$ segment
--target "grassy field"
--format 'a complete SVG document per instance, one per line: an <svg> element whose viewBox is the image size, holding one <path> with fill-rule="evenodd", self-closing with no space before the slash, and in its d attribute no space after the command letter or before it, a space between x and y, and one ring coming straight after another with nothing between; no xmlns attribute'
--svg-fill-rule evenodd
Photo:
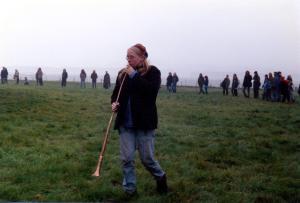
<svg viewBox="0 0 300 203"><path fill-rule="evenodd" d="M62 90L57 83L49 82L43 87L16 85L0 85L0 201L74 201L89 202L93 201L114 202L134 201L141 202L300 202L300 99L294 104L271 103L251 98L223 96L220 90L213 90L207 95L198 95L196 88L179 88L177 94L170 94L162 87L157 102L159 117L159 126L156 139L156 157L168 175L168 180L171 191L168 195L161 196L156 193L153 179L137 159L136 163L139 195L136 199L126 199L121 187L122 176L119 158L118 135L116 131L112 131L104 160L103 170L100 178L90 177L95 168L105 129L111 114L110 107L111 90L97 89L80 89L78 84L72 84Z"/></svg>

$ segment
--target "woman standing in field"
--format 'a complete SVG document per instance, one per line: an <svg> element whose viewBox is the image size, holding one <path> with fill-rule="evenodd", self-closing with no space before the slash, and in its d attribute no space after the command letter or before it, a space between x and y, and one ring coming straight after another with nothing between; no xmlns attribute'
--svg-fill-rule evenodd
<svg viewBox="0 0 300 203"><path fill-rule="evenodd" d="M141 44L136 44L128 49L127 54L127 59L128 63L127 67L121 70L118 75L111 99L113 112L118 112L115 123L115 129L119 130L120 140L120 156L122 164L123 174L123 188L127 195L135 195L137 190L136 188L135 159L135 150L138 149L140 157L142 163L155 179L157 184L157 191L162 194L168 191L166 175L159 164L154 158L154 148L155 130L157 127L158 119L156 105L156 99L161 83L161 75L159 69L154 66L148 64L147 58L148 54L145 47ZM121 92L119 102L115 102L123 77L126 77Z"/></svg>

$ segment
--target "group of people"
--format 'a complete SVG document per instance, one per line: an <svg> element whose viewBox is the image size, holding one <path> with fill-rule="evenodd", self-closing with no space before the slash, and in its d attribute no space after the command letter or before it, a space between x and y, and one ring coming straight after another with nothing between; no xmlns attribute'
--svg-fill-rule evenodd
<svg viewBox="0 0 300 203"><path fill-rule="evenodd" d="M206 75L203 77L202 73L200 73L198 79L197 83L198 81L199 90L199 94L208 94L208 85L209 83L208 76Z"/></svg>
<svg viewBox="0 0 300 203"><path fill-rule="evenodd" d="M111 84L110 80L110 76L106 70L103 81L103 87L106 89L110 88ZM85 88L86 86L85 82L87 75L84 69L82 69L80 73L80 86L81 88ZM93 70L93 73L92 71L90 78L91 76L92 82L92 88L96 88L96 87L98 76L95 70Z"/></svg>
<svg viewBox="0 0 300 203"><path fill-rule="evenodd" d="M44 75L41 67L40 66L35 74L36 84L38 86L43 86L43 75ZM1 71L1 83L4 84L8 83L8 71L6 67L3 67ZM85 83L87 75L84 69L82 69L80 73L80 85L81 89L86 87L86 83ZM103 87L106 89L110 88L111 85L110 76L106 70L103 81ZM63 70L61 78L61 87L66 87L67 85L68 74L65 68ZM91 75L92 83L92 88L96 88L97 80L98 76L95 70L94 70ZM19 72L16 68L13 78L16 82L16 84L19 84L20 78ZM29 81L27 77L25 77L24 80L24 85L29 85Z"/></svg>
<svg viewBox="0 0 300 203"><path fill-rule="evenodd" d="M171 72L169 72L169 74L167 78L166 86L168 91L174 93L176 93L177 85L177 84L179 80L179 79L176 73L174 71L173 76Z"/></svg>
<svg viewBox="0 0 300 203"><path fill-rule="evenodd" d="M262 94L262 99L267 101L280 102L294 102L295 100L293 92L294 92L294 86L292 77L289 75L285 78L280 71L273 73L265 74L263 84L257 71L254 71L253 78L248 70L246 70L242 85L242 90L243 94L246 98L250 98L250 90L253 86L253 98L259 98L259 94L261 87L263 91ZM232 96L238 96L238 90L240 82L236 74L233 74L231 89ZM228 95L228 91L230 84L229 74L226 76L220 85L223 90L223 95ZM300 84L297 92L300 94Z"/></svg>

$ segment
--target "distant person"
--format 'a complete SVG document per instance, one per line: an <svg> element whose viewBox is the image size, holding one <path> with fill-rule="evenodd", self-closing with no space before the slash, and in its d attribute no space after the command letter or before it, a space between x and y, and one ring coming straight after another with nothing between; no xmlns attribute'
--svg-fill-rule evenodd
<svg viewBox="0 0 300 203"><path fill-rule="evenodd" d="M299 97L300 95L300 85L299 83L298 91Z"/></svg>
<svg viewBox="0 0 300 203"><path fill-rule="evenodd" d="M39 67L36 73L36 77L38 82L38 85L43 86L43 73L41 67Z"/></svg>
<svg viewBox="0 0 300 203"><path fill-rule="evenodd" d="M251 76L249 71L247 70L244 77L243 84L243 93L246 98L249 98L250 96L250 89L252 86L252 76Z"/></svg>
<svg viewBox="0 0 300 203"><path fill-rule="evenodd" d="M39 84L38 77L38 72L36 72L35 76L36 82L36 86L40 85Z"/></svg>
<svg viewBox="0 0 300 203"><path fill-rule="evenodd" d="M110 77L109 73L106 71L104 76L103 83L103 87L106 89L110 88L111 84Z"/></svg>
<svg viewBox="0 0 300 203"><path fill-rule="evenodd" d="M282 100L281 100L283 103L287 100L288 103L290 103L289 85L289 81L284 78L286 77L282 76L281 75L280 81L280 85L282 97Z"/></svg>
<svg viewBox="0 0 300 203"><path fill-rule="evenodd" d="M295 102L294 91L294 87L293 80L291 76L292 75L288 75L287 79L288 83L288 88L290 99L291 102Z"/></svg>
<svg viewBox="0 0 300 203"><path fill-rule="evenodd" d="M271 89L271 94L270 92L271 97L271 101L274 101L275 95L275 86L273 74L270 72L268 75L268 79L270 83Z"/></svg>
<svg viewBox="0 0 300 203"><path fill-rule="evenodd" d="M173 81L172 77L172 73L170 71L167 78L166 86L168 91L171 92L172 92L172 79Z"/></svg>
<svg viewBox="0 0 300 203"><path fill-rule="evenodd" d="M91 75L92 83L92 88L96 88L96 85L98 76L95 70L94 69Z"/></svg>
<svg viewBox="0 0 300 203"><path fill-rule="evenodd" d="M82 88L86 88L85 79L86 81L86 73L84 69L82 69L80 75L80 83L81 81L80 86Z"/></svg>
<svg viewBox="0 0 300 203"><path fill-rule="evenodd" d="M68 74L66 70L67 69L63 69L62 76L61 87L66 87L67 82Z"/></svg>
<svg viewBox="0 0 300 203"><path fill-rule="evenodd" d="M3 67L1 71L1 83L3 84L7 84L8 82L7 77L8 79L8 72L6 67Z"/></svg>
<svg viewBox="0 0 300 203"><path fill-rule="evenodd" d="M203 73L200 73L198 79L199 93L199 94L203 93L204 94L203 88L204 82L204 78L202 74Z"/></svg>
<svg viewBox="0 0 300 203"><path fill-rule="evenodd" d="M24 85L29 85L29 82L26 76L24 80Z"/></svg>
<svg viewBox="0 0 300 203"><path fill-rule="evenodd" d="M208 76L204 76L204 90L205 94L208 94L208 89L209 81Z"/></svg>
<svg viewBox="0 0 300 203"><path fill-rule="evenodd" d="M270 81L268 76L266 73L265 78L262 86L263 90L263 94L262 99L267 101L271 101L271 90L272 86L271 85L271 81Z"/></svg>
<svg viewBox="0 0 300 203"><path fill-rule="evenodd" d="M228 75L226 75L226 76L223 81L222 80L221 86L223 89L223 95L228 95L228 91L230 84L230 80Z"/></svg>
<svg viewBox="0 0 300 203"><path fill-rule="evenodd" d="M274 96L273 101L278 102L282 101L281 100L281 92L282 94L281 87L281 72L274 72Z"/></svg>
<svg viewBox="0 0 300 203"><path fill-rule="evenodd" d="M16 69L13 77L14 79L15 81L16 79L16 84L19 84L19 73L17 69Z"/></svg>
<svg viewBox="0 0 300 203"><path fill-rule="evenodd" d="M260 80L260 76L259 76L257 71L254 72L253 82L253 86L254 98L259 98L259 91L261 84Z"/></svg>
<svg viewBox="0 0 300 203"><path fill-rule="evenodd" d="M123 175L123 188L126 194L131 197L137 194L135 164L135 151L138 150L142 164L150 173L156 181L157 189L157 193L164 194L168 192L167 179L165 171L163 170L154 156L155 140L155 129L157 128L158 118L156 104L156 100L161 82L161 74L158 68L149 64L147 60L148 54L145 47L140 44L136 44L128 49L127 54L127 59L128 63L127 67L120 71L117 78L116 84L111 97L112 109L113 112L118 112L115 120L115 124L114 128L119 131L120 147L120 153ZM126 77L123 88L122 87L119 102L116 102L123 77Z"/></svg>
<svg viewBox="0 0 300 203"><path fill-rule="evenodd" d="M237 76L235 73L233 74L232 83L231 90L232 96L238 96L238 91L239 81Z"/></svg>
<svg viewBox="0 0 300 203"><path fill-rule="evenodd" d="M174 72L172 78L172 92L175 93L176 93L177 89L177 84L179 80L178 76L177 76L176 72Z"/></svg>

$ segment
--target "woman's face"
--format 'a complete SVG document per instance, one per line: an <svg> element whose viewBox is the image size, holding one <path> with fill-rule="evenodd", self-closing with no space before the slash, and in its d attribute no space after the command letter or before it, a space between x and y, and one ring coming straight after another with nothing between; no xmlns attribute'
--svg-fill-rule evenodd
<svg viewBox="0 0 300 203"><path fill-rule="evenodd" d="M144 62L144 57L141 57L135 53L135 52L130 49L128 49L127 54L127 60L130 66L134 68L141 64L142 64L143 60Z"/></svg>

